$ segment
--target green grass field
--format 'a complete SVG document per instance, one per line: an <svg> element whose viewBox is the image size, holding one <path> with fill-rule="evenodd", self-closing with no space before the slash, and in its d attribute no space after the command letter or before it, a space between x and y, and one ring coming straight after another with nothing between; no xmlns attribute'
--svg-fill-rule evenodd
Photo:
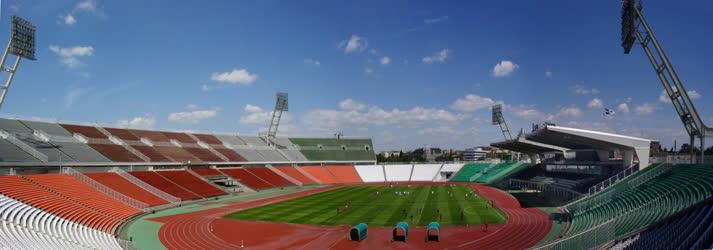
<svg viewBox="0 0 713 250"><path fill-rule="evenodd" d="M226 215L225 218L293 223L298 224L341 225L352 225L363 222L371 226L392 226L401 221L407 221L410 225L424 226L433 221L437 221L444 225L454 225L499 224L505 222L505 218L497 208L490 207L487 200L474 193L471 188L465 185L452 185L448 186L416 186L412 187L400 186L396 187L380 186L348 186L334 190L300 198L249 209ZM438 211L443 215L439 219ZM461 219L461 210L464 215ZM347 207L348 202L352 204Z"/></svg>

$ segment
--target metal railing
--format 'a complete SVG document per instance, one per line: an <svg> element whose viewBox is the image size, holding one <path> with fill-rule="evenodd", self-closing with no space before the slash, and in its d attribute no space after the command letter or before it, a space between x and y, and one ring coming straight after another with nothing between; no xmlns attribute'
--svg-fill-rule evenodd
<svg viewBox="0 0 713 250"><path fill-rule="evenodd" d="M177 204L182 203L180 199L167 193L156 188L144 182L137 178L120 168L116 167L111 170L111 171L116 173L123 177L134 184L144 189L165 200L173 204Z"/></svg>
<svg viewBox="0 0 713 250"><path fill-rule="evenodd" d="M510 187L524 188L537 190L542 192L546 195L558 200L561 204L565 204L569 202L577 199L584 194L562 187L556 186L552 184L546 183L540 183L531 181L516 179L509 179L508 183Z"/></svg>
<svg viewBox="0 0 713 250"><path fill-rule="evenodd" d="M131 206L145 211L149 206L148 204L135 199L125 195L110 188L94 180L80 172L70 167L64 169L71 176L77 180L109 196L114 199Z"/></svg>
<svg viewBox="0 0 713 250"><path fill-rule="evenodd" d="M601 182L590 187L587 193L590 196L605 190L610 187L629 176L639 171L638 165L632 165L609 178Z"/></svg>
<svg viewBox="0 0 713 250"><path fill-rule="evenodd" d="M3 138L9 142L15 145L32 156L43 162L47 162L48 160L48 156L40 152L31 146L27 144L21 140L17 139L18 138L11 133L10 133L3 130L0 130L0 138Z"/></svg>

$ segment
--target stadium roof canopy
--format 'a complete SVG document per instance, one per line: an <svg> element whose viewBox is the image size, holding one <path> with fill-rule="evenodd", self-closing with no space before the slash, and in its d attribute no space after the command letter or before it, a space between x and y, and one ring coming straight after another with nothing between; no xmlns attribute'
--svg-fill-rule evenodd
<svg viewBox="0 0 713 250"><path fill-rule="evenodd" d="M638 157L641 169L649 165L649 157L650 147L652 140L615 134L603 132L588 130L565 127L548 124L534 131L526 137L529 140L537 142L575 150L580 149L592 149L602 153L614 150L619 150L623 152L624 156L624 164L628 166L632 164L634 155Z"/></svg>
<svg viewBox="0 0 713 250"><path fill-rule="evenodd" d="M567 148L555 146L533 141L527 139L519 135L516 139L503 141L501 142L492 143L491 146L504 149L527 154L542 154L547 152L560 151L564 152L568 150Z"/></svg>

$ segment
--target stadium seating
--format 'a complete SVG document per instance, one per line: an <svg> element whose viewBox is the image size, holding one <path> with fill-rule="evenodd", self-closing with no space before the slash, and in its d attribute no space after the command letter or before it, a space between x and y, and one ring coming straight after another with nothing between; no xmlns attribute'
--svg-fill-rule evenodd
<svg viewBox="0 0 713 250"><path fill-rule="evenodd" d="M435 179L438 174L438 173L442 166L442 164L415 164L413 167L413 172L411 176L410 181L431 181Z"/></svg>
<svg viewBox="0 0 713 250"><path fill-rule="evenodd" d="M225 192L216 187L202 179L184 170L178 170L174 171L155 171L157 173L165 178L191 192L203 197L209 197L226 194Z"/></svg>
<svg viewBox="0 0 713 250"><path fill-rule="evenodd" d="M312 161L333 160L375 160L375 155L373 149L372 143L370 139L353 139L343 138L339 139L333 138L288 138L291 142L299 146L301 152L307 159Z"/></svg>
<svg viewBox="0 0 713 250"><path fill-rule="evenodd" d="M46 136L50 145L45 145L50 147L59 149L67 158L58 159L58 161L102 162L107 162L111 161L87 145L79 141L70 133L65 129L59 125L54 123L37 122L33 121L20 121L31 130L35 130L40 132Z"/></svg>
<svg viewBox="0 0 713 250"><path fill-rule="evenodd" d="M517 163L505 163L497 164L489 168L484 169L481 173L475 180L475 182L482 183L494 183L503 179L530 166L524 163Z"/></svg>
<svg viewBox="0 0 713 250"><path fill-rule="evenodd" d="M122 140L130 146L145 156L149 158L151 162L169 162L173 161L173 160L163 155L152 147L148 146L141 142L139 137L135 135L128 130L122 129L109 128L105 128L109 133L118 138Z"/></svg>
<svg viewBox="0 0 713 250"><path fill-rule="evenodd" d="M53 177L48 180L42 182L52 186L57 187L64 191L68 188L77 188L81 190L65 192L68 194L55 191L49 187L35 183L23 176L0 176L0 193L21 202L43 210L47 212L74 222L80 224L108 233L114 233L120 223L125 219L141 211L127 206L102 194L88 186L72 185L72 181L67 180L69 185L62 187L65 184L59 183L47 183L47 181L52 181ZM39 179L43 179L47 177L39 177ZM81 197L75 197L78 193Z"/></svg>
<svg viewBox="0 0 713 250"><path fill-rule="evenodd" d="M186 151L202 161L209 162L219 162L223 161L220 157L216 155L209 150L198 145L198 142L193 139L188 135L184 133L170 132L162 132L167 138L172 139L178 142L182 145L182 149Z"/></svg>
<svg viewBox="0 0 713 250"><path fill-rule="evenodd" d="M128 180L119 175L115 173L109 172L98 172L94 173L83 173L88 177L112 189L125 195L145 203L152 207L154 206L163 205L168 203L168 201L164 200L144 189L134 184Z"/></svg>
<svg viewBox="0 0 713 250"><path fill-rule="evenodd" d="M355 169L359 175L361 179L365 182L384 182L386 181L384 173L384 169L382 165L354 165Z"/></svg>
<svg viewBox="0 0 713 250"><path fill-rule="evenodd" d="M277 166L276 168L280 171L289 176L301 182L305 185L314 184L318 184L313 179L306 176L295 167L289 166Z"/></svg>
<svg viewBox="0 0 713 250"><path fill-rule="evenodd" d="M226 157L231 162L242 162L246 161L246 159L233 150L228 148L224 146L222 141L221 141L216 137L212 135L204 134L192 134L197 138L203 142L206 143L219 153Z"/></svg>
<svg viewBox="0 0 713 250"><path fill-rule="evenodd" d="M167 179L155 172L151 171L135 171L133 172L129 172L131 175L152 186L160 190L178 198L184 201L189 200L198 199L202 197L186 189Z"/></svg>
<svg viewBox="0 0 713 250"><path fill-rule="evenodd" d="M672 249L676 248L687 249L695 249L710 248L713 234L713 205L710 201L705 204L683 211L675 216L669 218L653 227L648 229L640 234L634 241L630 243L626 249L653 249L657 248L664 249Z"/></svg>
<svg viewBox="0 0 713 250"><path fill-rule="evenodd" d="M384 165L383 167L385 171L385 173L386 181L393 182L398 182L409 181L413 167L413 165Z"/></svg>
<svg viewBox="0 0 713 250"><path fill-rule="evenodd" d="M48 161L56 162L60 160L64 162L70 161L74 161L73 159L61 151L54 145L49 142L41 140L33 135L33 130L20 121L0 118L0 129L11 135L22 142L28 145L32 145L32 147L43 155L47 157ZM10 145L10 142L5 140L0 140L4 146L0 147L2 150L2 157L3 161L16 161L26 159L31 162L35 162L39 161L14 145Z"/></svg>
<svg viewBox="0 0 713 250"><path fill-rule="evenodd" d="M708 165L679 165L670 167L670 170L645 182L639 183L641 175L631 177L626 179L613 189L625 189L617 191L615 195L611 195L609 191L595 194L608 197L607 199L596 199L575 202L582 204L567 207L573 216L572 223L566 235L578 235L570 240L566 241L565 248L587 248L603 242L592 242L590 234L602 233L598 229L610 231L612 237L619 237L652 224L664 218L696 204L710 197L713 192L713 169Z"/></svg>
<svg viewBox="0 0 713 250"><path fill-rule="evenodd" d="M261 189L274 188L275 186L263 180L244 169L240 168L222 168L218 170L233 178L237 180L241 183L252 189L257 189L255 190Z"/></svg>
<svg viewBox="0 0 713 250"><path fill-rule="evenodd" d="M487 168L497 165L493 163L468 163L463 166L451 180L451 181L466 182L473 182L481 172Z"/></svg>
<svg viewBox="0 0 713 250"><path fill-rule="evenodd" d="M287 138L281 137L277 137L273 139L273 141L276 145L277 148L284 153L288 160L293 161L307 161L307 158L299 152L299 149Z"/></svg>
<svg viewBox="0 0 713 250"><path fill-rule="evenodd" d="M330 172L324 167L322 166L302 166L298 167L305 171L309 174L314 177L322 184L330 184L339 183L340 181Z"/></svg>
<svg viewBox="0 0 713 250"><path fill-rule="evenodd" d="M253 148L243 141L240 137L231 135L215 135L219 140L233 148L236 152L248 161L255 162L263 162L267 160Z"/></svg>
<svg viewBox="0 0 713 250"><path fill-rule="evenodd" d="M224 175L224 174L217 170L212 168L203 168L199 169L192 169L192 171L204 177L225 176Z"/></svg>
<svg viewBox="0 0 713 250"><path fill-rule="evenodd" d="M130 130L135 136L149 139L153 144L153 148L160 153L165 156L175 161L184 162L200 162L201 160L191 154L183 149L178 147L172 143L170 139L164 135L164 133L157 131L135 130Z"/></svg>
<svg viewBox="0 0 713 250"><path fill-rule="evenodd" d="M295 184L279 175L274 172L266 167L255 167L251 168L246 168L244 169L263 180L273 185L278 187L291 186L295 185Z"/></svg>
<svg viewBox="0 0 713 250"><path fill-rule="evenodd" d="M18 249L123 249L112 234L99 231L73 222L38 209L6 196L0 195L0 239L0 248L10 247Z"/></svg>
<svg viewBox="0 0 713 250"><path fill-rule="evenodd" d="M358 174L353 166L344 165L340 166L324 166L340 183L361 183L362 181Z"/></svg>
<svg viewBox="0 0 713 250"><path fill-rule="evenodd" d="M137 156L120 145L115 144L104 134L96 128L88 126L75 125L59 124L69 132L75 134L80 134L88 139L88 145L98 152L100 153L110 160L118 162L144 162L141 158Z"/></svg>

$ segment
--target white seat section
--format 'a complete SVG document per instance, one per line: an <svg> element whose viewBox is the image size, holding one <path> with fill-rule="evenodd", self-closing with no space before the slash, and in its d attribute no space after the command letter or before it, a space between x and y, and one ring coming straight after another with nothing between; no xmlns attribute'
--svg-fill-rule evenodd
<svg viewBox="0 0 713 250"><path fill-rule="evenodd" d="M441 168L442 164L417 164L413 166L413 172L411 176L411 181L432 181L436 176Z"/></svg>
<svg viewBox="0 0 713 250"><path fill-rule="evenodd" d="M0 223L2 226L0 229L0 241L2 247L8 247L11 249L122 249L114 236L67 220L0 194Z"/></svg>
<svg viewBox="0 0 713 250"><path fill-rule="evenodd" d="M464 165L465 164L444 164L442 168L440 170L436 177L433 181L440 182L442 182L447 181L449 176L451 177L455 175Z"/></svg>
<svg viewBox="0 0 713 250"><path fill-rule="evenodd" d="M409 181L413 165L384 165L385 172L387 181Z"/></svg>
<svg viewBox="0 0 713 250"><path fill-rule="evenodd" d="M365 182L385 182L384 171L382 166L380 165L356 165L354 166L361 179Z"/></svg>

